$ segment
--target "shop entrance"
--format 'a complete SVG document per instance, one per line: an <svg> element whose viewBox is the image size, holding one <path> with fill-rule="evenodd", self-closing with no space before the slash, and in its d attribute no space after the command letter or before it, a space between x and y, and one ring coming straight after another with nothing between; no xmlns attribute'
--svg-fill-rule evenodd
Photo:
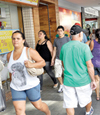
<svg viewBox="0 0 100 115"><path fill-rule="evenodd" d="M18 14L19 26L20 31L24 33L23 21L22 12L22 7L17 7Z"/></svg>
<svg viewBox="0 0 100 115"><path fill-rule="evenodd" d="M40 30L45 30L47 34L47 35L50 39L53 44L56 34L57 34L56 29L57 28L56 25L56 15L55 8L55 4L49 3L44 3L40 2L39 7L39 16L40 20L39 18L40 22Z"/></svg>

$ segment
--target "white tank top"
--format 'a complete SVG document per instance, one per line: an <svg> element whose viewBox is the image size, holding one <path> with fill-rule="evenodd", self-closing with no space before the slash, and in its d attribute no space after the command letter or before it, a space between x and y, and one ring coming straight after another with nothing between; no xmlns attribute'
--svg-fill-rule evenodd
<svg viewBox="0 0 100 115"><path fill-rule="evenodd" d="M13 60L13 52L15 51L12 51L9 61L8 65L8 69L9 71L12 75L12 80L10 86L12 88L18 91L26 90L34 87L38 85L40 81L39 80L36 75L35 77L29 75L27 72L26 68L24 64L24 61L29 59L27 58L26 53L26 47L24 47L21 55L19 59L17 60Z"/></svg>

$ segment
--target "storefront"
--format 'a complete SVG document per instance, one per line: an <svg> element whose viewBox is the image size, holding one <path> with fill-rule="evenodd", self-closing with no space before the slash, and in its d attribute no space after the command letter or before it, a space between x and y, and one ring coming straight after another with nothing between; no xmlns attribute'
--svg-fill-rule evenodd
<svg viewBox="0 0 100 115"><path fill-rule="evenodd" d="M63 25L65 29L65 35L66 33L69 37L70 35L70 29L75 23L79 23L81 26L81 14L82 13L71 10L59 7L59 15L60 21L60 25Z"/></svg>
<svg viewBox="0 0 100 115"><path fill-rule="evenodd" d="M58 4L58 0L22 0L1 0L0 3L0 9L1 7L0 14L0 50L0 58L2 58L3 54L5 54L12 50L13 50L12 42L11 40L11 36L13 31L18 30L22 31L25 35L26 40L28 43L30 47L35 48L35 46L38 40L38 33L40 29L45 30L49 38L51 39L52 43L53 43L56 33L56 29L59 24L59 17ZM7 95L6 93L7 100L11 99L11 96L9 88L7 90ZM39 3L40 1L40 5Z"/></svg>
<svg viewBox="0 0 100 115"><path fill-rule="evenodd" d="M76 23L80 23L80 25L82 25L81 20L81 6L74 4L64 0L59 0L59 5L58 3L59 7L59 13L60 25L63 25L65 28L65 35L66 33L69 37L70 35L70 29L72 26L73 25Z"/></svg>
<svg viewBox="0 0 100 115"><path fill-rule="evenodd" d="M59 21L58 17L57 19L58 14L57 9L58 11L58 0L23 0L1 0L0 7L0 28L1 33L0 40L2 40L2 41L0 45L3 48L0 48L1 53L0 54L6 53L12 50L14 48L11 48L11 37L12 31L19 30L25 33L26 40L30 46L30 47L35 48L35 44L37 43L38 39L38 32L40 29L45 30L48 36L51 40L53 43L56 33L56 29L58 25ZM8 37L8 33L10 33L9 36L10 37ZM6 37L5 34L5 33L7 33ZM7 38L7 39L5 39L3 40L4 39L2 38ZM4 31L4 36L3 34ZM40 5L39 3L40 1ZM8 30L9 28L9 32ZM4 49L3 47L4 45Z"/></svg>
<svg viewBox="0 0 100 115"><path fill-rule="evenodd" d="M89 31L94 34L96 28L98 28L98 20L99 14L98 10L96 10L90 7L88 7L84 9L85 11L85 28Z"/></svg>
<svg viewBox="0 0 100 115"><path fill-rule="evenodd" d="M8 53L8 52L13 50L12 41L11 43L11 38L12 32L16 30L20 30L20 31L24 32L26 39L30 46L34 48L35 46L34 28L33 19L33 11L32 13L33 7L37 6L39 2L38 0L36 1L31 2L30 0L26 1L28 0L22 0L22 2L18 2L21 0L5 0L5 3L4 1L0 3L0 30L1 28L0 33L0 54Z"/></svg>

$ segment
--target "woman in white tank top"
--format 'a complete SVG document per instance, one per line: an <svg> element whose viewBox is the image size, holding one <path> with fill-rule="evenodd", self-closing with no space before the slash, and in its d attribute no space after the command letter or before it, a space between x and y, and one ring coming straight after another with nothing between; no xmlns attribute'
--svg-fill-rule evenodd
<svg viewBox="0 0 100 115"><path fill-rule="evenodd" d="M30 49L30 57L37 63L32 63L29 61L28 60L27 52L28 48L28 44L26 43L25 38L23 33L19 31L15 31L12 35L12 41L14 48L14 50L7 55L7 59L9 63L8 64L8 69L11 74L11 82L10 86L12 95L13 104L15 108L16 114L17 115L25 115L25 109L26 97L28 97L28 98L35 107L36 108L43 112L47 115L51 115L50 112L50 111L47 105L41 101L40 90L40 82L37 76L33 77L28 74L26 68L26 67L30 68L34 67L35 68L40 68L45 66L45 62L41 56L39 55L37 51L31 48Z"/></svg>

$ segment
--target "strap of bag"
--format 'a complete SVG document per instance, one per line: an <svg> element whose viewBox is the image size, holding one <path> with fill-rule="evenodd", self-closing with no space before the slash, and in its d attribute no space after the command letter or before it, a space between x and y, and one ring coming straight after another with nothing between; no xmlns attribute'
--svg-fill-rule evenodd
<svg viewBox="0 0 100 115"><path fill-rule="evenodd" d="M29 51L30 49L29 47L27 51L28 57L28 59L31 60Z"/></svg>
<svg viewBox="0 0 100 115"><path fill-rule="evenodd" d="M2 90L2 85L1 76L0 74L0 87Z"/></svg>
<svg viewBox="0 0 100 115"><path fill-rule="evenodd" d="M91 45L92 39L91 41L90 39L89 48Z"/></svg>
<svg viewBox="0 0 100 115"><path fill-rule="evenodd" d="M33 64L35 61L31 59L29 51L30 49L29 47L27 51L28 56L28 60L30 60Z"/></svg>

